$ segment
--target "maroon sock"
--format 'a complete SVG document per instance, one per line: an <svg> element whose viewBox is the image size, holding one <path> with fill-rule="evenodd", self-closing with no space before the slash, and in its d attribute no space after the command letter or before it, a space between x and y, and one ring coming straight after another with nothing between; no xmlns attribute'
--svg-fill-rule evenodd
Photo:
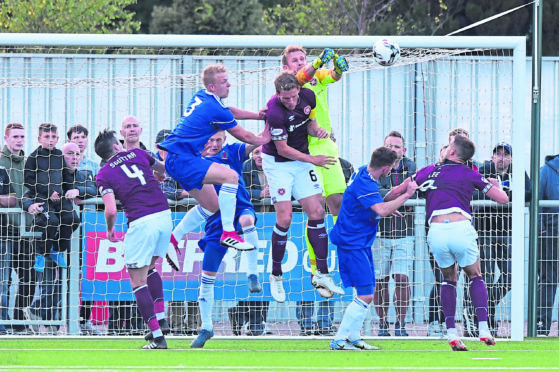
<svg viewBox="0 0 559 372"><path fill-rule="evenodd" d="M155 313L164 313L165 309L163 291L162 280L158 272L154 268L148 271L147 281L147 285L152 298L154 303L154 307Z"/></svg>
<svg viewBox="0 0 559 372"><path fill-rule="evenodd" d="M155 315L153 300L148 288L147 284L133 289L137 304L138 309L144 320L152 332L160 328Z"/></svg>
<svg viewBox="0 0 559 372"><path fill-rule="evenodd" d="M313 248L315 254L317 270L321 273L325 274L328 273L328 264L327 260L328 256L328 237L324 222L324 218L319 220L308 220L307 229L307 235L310 243Z"/></svg>
<svg viewBox="0 0 559 372"><path fill-rule="evenodd" d="M480 276L472 279L470 283L470 292L471 300L477 315L478 322L487 321L488 319L487 315L488 299L486 286L483 278Z"/></svg>
<svg viewBox="0 0 559 372"><path fill-rule="evenodd" d="M285 254L287 239L287 234L288 228L284 228L276 224L273 230L272 239L272 274L276 276L282 275L282 271L281 264L283 260Z"/></svg>
<svg viewBox="0 0 559 372"><path fill-rule="evenodd" d="M456 304L456 282L452 281L443 281L441 285L441 294L440 292L441 300L441 304L445 318L447 329L452 328L456 328L455 324Z"/></svg>

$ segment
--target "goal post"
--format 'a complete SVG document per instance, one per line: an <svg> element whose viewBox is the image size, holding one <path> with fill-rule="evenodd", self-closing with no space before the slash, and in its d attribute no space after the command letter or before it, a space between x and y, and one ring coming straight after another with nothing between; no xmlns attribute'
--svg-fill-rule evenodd
<svg viewBox="0 0 559 372"><path fill-rule="evenodd" d="M463 127L469 130L476 145L476 160L489 159L495 143L507 140L515 150L511 190L515 190L510 208L512 215L512 289L508 298L501 304L499 317L506 325L501 336L520 341L524 336L525 302L524 293L525 281L524 174L527 168L525 157L529 135L526 95L526 50L524 37L476 37L392 36L402 50L402 59L391 67L380 66L372 60L372 46L381 36L104 35L0 34L0 102L2 123L23 122L27 137L25 151L28 155L36 147L37 125L50 120L59 126L60 146L64 143L66 130L79 122L90 130L87 156L95 158L92 144L97 132L107 127L119 131L121 118L129 114L138 117L143 125L142 141L152 150L158 130L174 128L190 98L202 86L198 75L207 64L219 62L226 65L233 85L226 104L257 112L274 93L273 79L281 70L280 54L284 47L291 44L301 45L308 50L309 59L328 46L347 56L350 68L341 81L330 86L328 96L332 123L341 157L351 162L355 168L367 162L372 150L382 144L385 135L392 129L399 130L406 139L407 155L420 167L436 161L439 148L445 143L450 128ZM84 211L80 238L74 240L68 277L69 333L78 334L80 290L89 295L88 300L98 300L117 282L108 272L87 279L96 267L79 268L79 251L85 264L99 255L99 250L89 252L89 237L105 231L100 213ZM311 288L304 244L304 217L297 215L289 238L295 252L283 262L295 268L285 286L300 291L285 306L270 302L268 322L276 335L299 335L297 301L320 301ZM236 300L270 300L267 284L271 229L275 220L272 212L262 212L259 225L261 281L265 283L265 294L259 298L246 295L246 279L238 267L244 266L242 257L229 257L223 277L216 289L220 302L216 307L214 319L221 335L230 335L226 306L233 306ZM408 204L414 211L414 262L410 277L412 296L407 318L414 336L424 336L431 279L424 227L424 203L419 199ZM185 272L174 280L172 274L165 271L166 295L183 291L179 302L196 300L195 276ZM343 298L334 297L334 322L338 323L351 294L349 290ZM193 245L199 231L184 241L186 251L198 257ZM263 128L262 123L245 121L242 125L255 133ZM337 272L334 247L330 245L330 265ZM368 336L376 336L375 326L368 325ZM369 324L377 320L373 304ZM189 261L189 267L199 270L198 263ZM104 244L97 236L95 250ZM116 296L121 301L128 301L130 296ZM391 304L389 319L393 319L394 310Z"/></svg>

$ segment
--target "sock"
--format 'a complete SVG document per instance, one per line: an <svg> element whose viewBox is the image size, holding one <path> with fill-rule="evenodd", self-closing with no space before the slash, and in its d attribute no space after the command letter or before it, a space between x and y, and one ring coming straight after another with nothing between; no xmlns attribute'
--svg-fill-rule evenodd
<svg viewBox="0 0 559 372"><path fill-rule="evenodd" d="M214 289L215 277L210 275L202 274L201 281L198 303L200 311L201 321L201 328L209 331L213 330L212 316L214 301Z"/></svg>
<svg viewBox="0 0 559 372"><path fill-rule="evenodd" d="M312 246L309 240L308 233L308 223L305 229L305 240L307 248L309 258L309 262L311 270L311 274L313 275L315 274L317 269L316 262L316 258L313 247Z"/></svg>
<svg viewBox="0 0 559 372"><path fill-rule="evenodd" d="M249 251L245 251L248 266L247 271L247 276L252 274L257 275L258 246L258 236L255 225L250 225L243 228L243 237L245 241L253 245L256 249Z"/></svg>
<svg viewBox="0 0 559 372"><path fill-rule="evenodd" d="M317 269L320 273L324 274L328 273L328 264L327 260L328 254L328 237L324 222L324 218L319 220L308 220L307 229L308 238L310 243L313 248L314 253L316 257L316 263Z"/></svg>
<svg viewBox="0 0 559 372"><path fill-rule="evenodd" d="M147 324L154 337L158 337L163 336L155 314L153 300L147 285L142 285L142 286L134 288L134 294L136 298L137 307L144 320Z"/></svg>
<svg viewBox="0 0 559 372"><path fill-rule="evenodd" d="M284 228L276 224L273 230L272 239L272 275L278 276L282 275L282 271L281 264L285 254L287 239L287 234L288 228Z"/></svg>
<svg viewBox="0 0 559 372"><path fill-rule="evenodd" d="M236 195L238 187L238 184L222 184L220 191L218 195L218 201L221 214L223 230L228 232L235 231L234 224L234 214L236 207L236 201L237 203Z"/></svg>
<svg viewBox="0 0 559 372"><path fill-rule="evenodd" d="M447 332L448 340L451 341L458 339L459 339L456 328L447 328Z"/></svg>
<svg viewBox="0 0 559 372"><path fill-rule="evenodd" d="M148 289L153 300L154 304L154 309L156 316L157 320L166 319L165 310L165 304L163 295L163 291L162 280L158 272L154 268L148 271L147 282Z"/></svg>
<svg viewBox="0 0 559 372"><path fill-rule="evenodd" d="M342 321L334 338L336 340L346 340L355 341L361 339L361 329L366 316L368 312L369 305L367 304L357 297L356 296L346 309Z"/></svg>
<svg viewBox="0 0 559 372"><path fill-rule="evenodd" d="M477 316L478 322L487 322L487 312L488 300L486 287L483 278L480 276L472 279L470 283L470 293L472 304L474 307Z"/></svg>
<svg viewBox="0 0 559 372"><path fill-rule="evenodd" d="M441 285L441 304L445 317L445 321L447 330L455 328L456 301L456 282L452 281L443 281Z"/></svg>
<svg viewBox="0 0 559 372"><path fill-rule="evenodd" d="M186 233L191 232L195 230L204 223L206 219L212 215L211 212L203 208L199 204L195 207L190 209L175 228L172 233L172 235L177 241L182 239Z"/></svg>

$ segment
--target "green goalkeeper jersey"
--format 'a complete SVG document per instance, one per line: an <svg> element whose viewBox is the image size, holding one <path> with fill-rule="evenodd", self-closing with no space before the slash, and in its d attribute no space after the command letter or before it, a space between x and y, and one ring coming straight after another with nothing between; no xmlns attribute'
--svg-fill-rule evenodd
<svg viewBox="0 0 559 372"><path fill-rule="evenodd" d="M337 81L333 76L333 70L324 69L320 69L316 71L313 79L304 84L303 87L310 89L315 93L316 99L316 120L319 127L322 128L331 133L331 122L329 114L328 95L328 85ZM309 136L309 146L319 146L321 142L321 139L315 137Z"/></svg>

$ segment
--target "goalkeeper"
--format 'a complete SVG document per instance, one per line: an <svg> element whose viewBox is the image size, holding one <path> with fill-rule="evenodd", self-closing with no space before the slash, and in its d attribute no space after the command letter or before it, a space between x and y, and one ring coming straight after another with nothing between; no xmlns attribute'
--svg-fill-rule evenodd
<svg viewBox="0 0 559 372"><path fill-rule="evenodd" d="M325 129L330 137L323 139L309 136L309 151L311 155L328 155L338 159L336 163L327 169L323 167L315 167L318 176L323 189L326 202L335 223L340 210L343 194L346 188L346 183L342 167L339 160L338 149L333 139L328 101L328 86L340 80L349 67L345 57L336 55L332 49L327 48L311 63L307 63L306 51L301 46L289 45L284 50L282 54L282 69L297 73L297 78L302 86L312 90L316 97L316 120L319 127ZM319 319L317 333L322 334L331 334L331 316L321 315ZM306 234L306 242L308 249L311 272L311 280L316 271L316 257L313 248ZM311 318L314 311L313 302L305 302L297 304L301 307L302 318ZM320 305L319 314L329 314L333 312L329 303L322 301ZM305 319L301 319L301 334L306 335L310 333L309 324L305 324ZM333 296L332 292L325 288L317 288L318 292L325 298L329 298ZM324 66L332 60L335 68L329 69Z"/></svg>

